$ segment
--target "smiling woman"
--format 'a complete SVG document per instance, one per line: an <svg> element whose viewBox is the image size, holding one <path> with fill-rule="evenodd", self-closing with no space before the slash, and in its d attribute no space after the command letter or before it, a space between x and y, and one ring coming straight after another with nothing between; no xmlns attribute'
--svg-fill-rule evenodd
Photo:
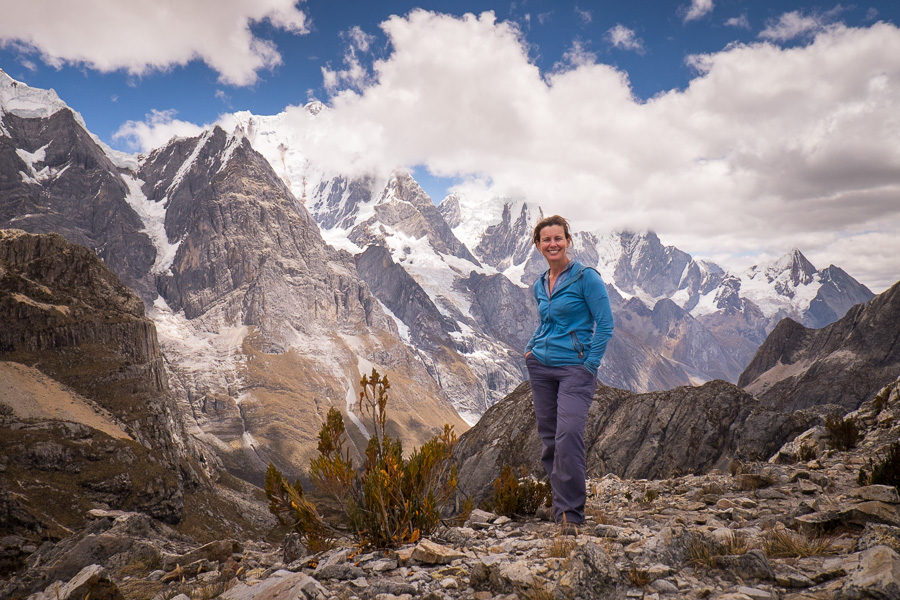
<svg viewBox="0 0 900 600"><path fill-rule="evenodd" d="M540 325L526 347L526 362L531 383L538 433L542 441L542 461L552 489L553 519L565 526L577 526L583 522L586 497L584 430L597 381L596 373L613 332L613 319L605 285L596 270L588 268L569 258L567 252L572 242L568 222L557 214L538 221L533 233L533 241L550 267L533 285L540 316Z"/></svg>

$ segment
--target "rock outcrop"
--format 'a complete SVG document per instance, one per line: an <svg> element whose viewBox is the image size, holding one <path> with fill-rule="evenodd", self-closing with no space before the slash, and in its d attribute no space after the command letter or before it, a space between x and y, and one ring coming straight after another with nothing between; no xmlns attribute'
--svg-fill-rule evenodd
<svg viewBox="0 0 900 600"><path fill-rule="evenodd" d="M59 235L32 235L19 230L0 230L0 362L0 378L6 384L0 394L5 413L0 417L3 494L0 529L11 532L60 536L82 524L86 508L99 505L142 511L169 522L179 522L183 506L183 471L191 471L185 463L184 444L169 394L165 371L153 324L144 314L144 305L90 250L70 243Z"/></svg>
<svg viewBox="0 0 900 600"><path fill-rule="evenodd" d="M739 379L738 384L757 397L766 406L776 410L788 411L830 404L839 405L845 412L855 409L876 391L900 374L900 282L867 303L853 307L841 319L819 330L809 329L790 319L782 320L762 345Z"/></svg>
<svg viewBox="0 0 900 600"><path fill-rule="evenodd" d="M641 394L603 386L598 387L588 416L585 439L588 474L593 477L611 474L621 477L658 479L689 473L703 473L715 468L723 468L732 460L754 460L769 456L785 442L821 419L812 414L786 414L764 409L751 395L732 384L719 380L696 387L682 387L667 391ZM460 488L479 501L490 492L492 482L505 464L521 467L538 478L545 477L540 461L540 441L536 432L530 386L526 381L504 400L487 411L478 424L462 436L454 456L460 467Z"/></svg>

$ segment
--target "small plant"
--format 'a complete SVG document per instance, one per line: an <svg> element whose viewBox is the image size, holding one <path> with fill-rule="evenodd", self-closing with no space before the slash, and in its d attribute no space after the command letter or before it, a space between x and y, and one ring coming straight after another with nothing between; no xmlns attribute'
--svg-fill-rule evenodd
<svg viewBox="0 0 900 600"><path fill-rule="evenodd" d="M575 539L563 535L561 528L551 542L549 542L546 547L547 551L547 557L564 558L568 557L569 553L577 546Z"/></svg>
<svg viewBox="0 0 900 600"><path fill-rule="evenodd" d="M628 574L630 582L636 587L644 587L650 583L650 576L646 570L632 566Z"/></svg>
<svg viewBox="0 0 900 600"><path fill-rule="evenodd" d="M515 477L511 465L505 465L501 470L501 475L493 482L493 493L491 498L484 507L494 512L511 518L520 515L534 514L540 506L548 501L550 497L550 486L538 481L528 475L523 466L520 471L520 477Z"/></svg>
<svg viewBox="0 0 900 600"><path fill-rule="evenodd" d="M728 470L732 477L735 477L746 472L744 463L737 459L731 459L728 464Z"/></svg>
<svg viewBox="0 0 900 600"><path fill-rule="evenodd" d="M698 567L705 568L711 568L715 567L715 558L718 554L712 541L698 536L693 536L688 543L688 549L689 559L691 563Z"/></svg>
<svg viewBox="0 0 900 600"><path fill-rule="evenodd" d="M651 489L647 489L645 493L644 500L645 503L649 504L653 502L659 498L660 494L657 490Z"/></svg>
<svg viewBox="0 0 900 600"><path fill-rule="evenodd" d="M900 493L900 442L894 442L889 446L887 455L883 459L876 463L869 459L869 465L870 473L860 468L858 479L858 484L862 486L869 485L893 485Z"/></svg>
<svg viewBox="0 0 900 600"><path fill-rule="evenodd" d="M743 534L736 532L732 532L721 545L720 549L723 555L738 555L745 554L751 549L751 545L747 539Z"/></svg>
<svg viewBox="0 0 900 600"><path fill-rule="evenodd" d="M859 430L855 421L853 418L843 418L836 415L826 416L825 427L829 435L829 445L833 448L846 451L855 447L860 438Z"/></svg>
<svg viewBox="0 0 900 600"><path fill-rule="evenodd" d="M763 540L763 550L769 558L802 558L826 554L831 551L832 543L832 538L812 537L812 538L786 530L771 530Z"/></svg>
<svg viewBox="0 0 900 600"><path fill-rule="evenodd" d="M516 597L526 600L554 600L554 595L544 584L536 582L529 586L525 586L518 583L514 585L515 593Z"/></svg>
<svg viewBox="0 0 900 600"><path fill-rule="evenodd" d="M744 554L750 550L751 546L746 537L739 533L731 532L724 541L720 542L712 539L695 535L690 540L688 544L688 551L690 560L695 566L709 568L716 567L716 558L722 556L737 555Z"/></svg>
<svg viewBox="0 0 900 600"><path fill-rule="evenodd" d="M389 381L373 369L371 376L362 377L359 401L362 411L371 421L373 433L369 440L361 470L355 470L345 445L343 416L332 406L319 433L318 456L310 462L310 478L316 487L334 498L360 542L377 547L392 547L417 541L421 536L431 533L440 522L442 511L454 495L456 488L456 470L450 459L457 440L451 426L445 425L444 431L413 452L408 459L404 459L401 442L386 434ZM314 551L336 537L336 531L320 516L315 507L304 495L299 481L290 486L274 465L270 465L266 478L266 492L271 511L284 523L293 527Z"/></svg>
<svg viewBox="0 0 900 600"><path fill-rule="evenodd" d="M815 444L808 444L804 443L799 446L798 453L799 459L804 462L809 462L817 458L817 450Z"/></svg>

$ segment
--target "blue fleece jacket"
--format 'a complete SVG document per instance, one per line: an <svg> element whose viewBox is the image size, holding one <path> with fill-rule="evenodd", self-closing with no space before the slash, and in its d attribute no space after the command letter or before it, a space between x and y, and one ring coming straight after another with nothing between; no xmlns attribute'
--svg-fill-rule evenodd
<svg viewBox="0 0 900 600"><path fill-rule="evenodd" d="M537 302L541 322L525 349L526 353L531 352L536 359L548 366L582 365L591 372L596 373L613 332L613 317L605 284L597 271L575 261L565 280L557 284L549 297L546 290L545 281L550 271L544 273L534 284L533 289Z"/></svg>

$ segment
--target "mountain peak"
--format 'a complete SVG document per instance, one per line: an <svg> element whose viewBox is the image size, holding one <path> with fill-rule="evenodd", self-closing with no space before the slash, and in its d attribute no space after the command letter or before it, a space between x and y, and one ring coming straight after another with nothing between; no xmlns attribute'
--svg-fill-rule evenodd
<svg viewBox="0 0 900 600"><path fill-rule="evenodd" d="M317 115L322 111L327 109L326 105L320 101L316 100L313 100L304 105L304 109L309 113L313 115Z"/></svg>
<svg viewBox="0 0 900 600"><path fill-rule="evenodd" d="M10 77L6 72L0 69L0 114L9 113L24 118L46 118L60 110L68 107L58 96L56 92L52 89L45 90L31 87ZM76 118L80 120L80 115Z"/></svg>
<svg viewBox="0 0 900 600"><path fill-rule="evenodd" d="M799 249L795 247L789 252L770 265L766 271L767 277L770 281L779 277L784 273L790 273L789 278L793 285L806 285L814 281L814 276L817 270L807 258L802 253Z"/></svg>

